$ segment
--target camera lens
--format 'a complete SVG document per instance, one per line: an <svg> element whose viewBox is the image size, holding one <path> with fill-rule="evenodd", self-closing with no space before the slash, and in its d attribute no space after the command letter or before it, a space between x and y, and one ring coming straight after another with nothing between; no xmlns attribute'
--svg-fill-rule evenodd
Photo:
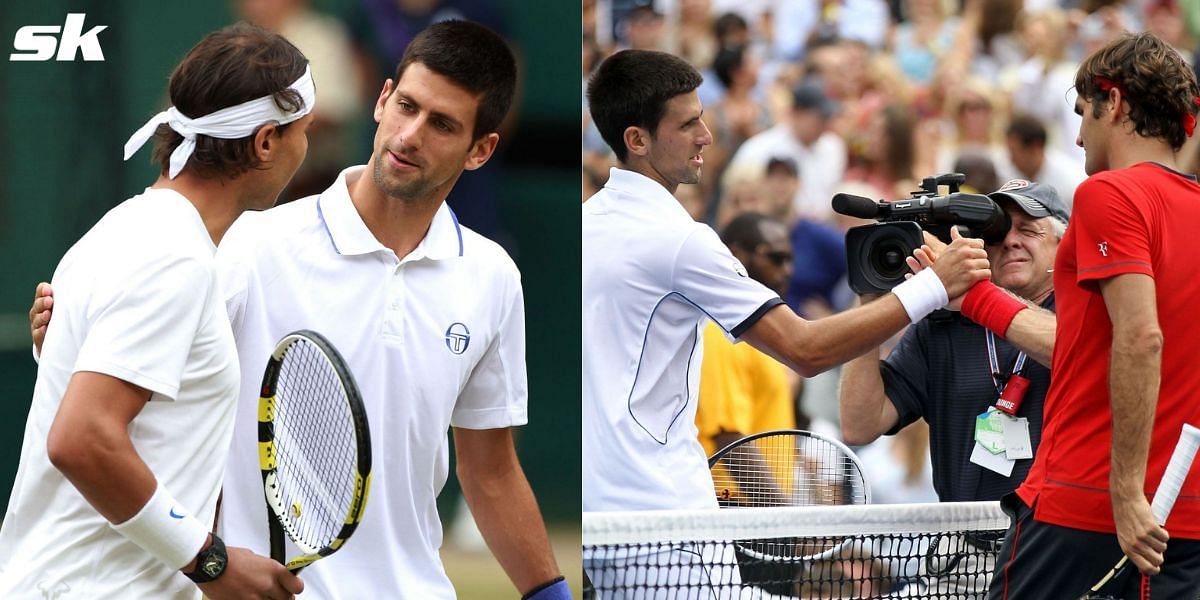
<svg viewBox="0 0 1200 600"><path fill-rule="evenodd" d="M882 239L871 249L870 256L871 265L877 274L886 279L901 277L907 272L907 266L904 260L908 253L902 241L893 238L891 239Z"/></svg>

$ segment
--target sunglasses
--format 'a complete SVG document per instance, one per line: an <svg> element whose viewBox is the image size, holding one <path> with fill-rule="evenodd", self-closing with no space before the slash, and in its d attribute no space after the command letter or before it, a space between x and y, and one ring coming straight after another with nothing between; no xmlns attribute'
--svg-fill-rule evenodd
<svg viewBox="0 0 1200 600"><path fill-rule="evenodd" d="M793 254L789 251L766 251L758 250L758 254L765 257L774 264L781 267L791 263L793 259Z"/></svg>

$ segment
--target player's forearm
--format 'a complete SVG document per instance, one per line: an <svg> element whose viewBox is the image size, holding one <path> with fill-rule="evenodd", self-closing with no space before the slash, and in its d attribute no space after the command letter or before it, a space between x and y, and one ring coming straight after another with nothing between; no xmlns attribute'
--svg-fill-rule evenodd
<svg viewBox="0 0 1200 600"><path fill-rule="evenodd" d="M852 445L862 445L872 442L895 424L895 419L887 422L885 411L885 405L889 404L880 371L879 348L875 349L846 363L842 368L839 392L839 406L842 435L845 442Z"/></svg>
<svg viewBox="0 0 1200 600"><path fill-rule="evenodd" d="M80 492L99 513L112 523L121 523L138 513L157 488L155 477L134 448L128 432L129 424L145 404L147 392L125 382L99 373L79 372L71 378L49 432L46 446L49 460Z"/></svg>
<svg viewBox="0 0 1200 600"><path fill-rule="evenodd" d="M1055 341L1057 320L1055 314L1043 308L1035 306L1030 307L1015 314L1006 332L999 332L1013 345L1027 354L1030 358L1047 367L1051 367Z"/></svg>
<svg viewBox="0 0 1200 600"><path fill-rule="evenodd" d="M50 461L95 509L111 523L121 523L134 516L154 493L156 482L154 475L137 454L125 431L104 431L102 427L51 436L47 446Z"/></svg>
<svg viewBox="0 0 1200 600"><path fill-rule="evenodd" d="M1144 486L1151 435L1159 391L1162 343L1162 334L1155 329L1124 330L1119 326L1115 329L1110 364L1110 402L1113 415L1112 432L1110 488L1114 502L1144 497Z"/></svg>
<svg viewBox="0 0 1200 600"><path fill-rule="evenodd" d="M492 552L516 588L523 594L559 576L560 572L554 558L544 524L534 496L520 466L514 462L501 472L484 473L459 471L459 476L465 498L480 531Z"/></svg>
<svg viewBox="0 0 1200 600"><path fill-rule="evenodd" d="M806 321L786 307L778 307L770 311L743 336L745 340L806 377L814 376L877 347L907 324L910 320L899 300L891 293L875 302L815 321Z"/></svg>

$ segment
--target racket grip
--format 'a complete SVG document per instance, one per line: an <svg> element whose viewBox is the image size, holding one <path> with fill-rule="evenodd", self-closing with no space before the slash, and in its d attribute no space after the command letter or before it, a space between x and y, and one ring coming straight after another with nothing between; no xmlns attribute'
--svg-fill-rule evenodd
<svg viewBox="0 0 1200 600"><path fill-rule="evenodd" d="M1182 432L1151 504L1151 509L1158 523L1164 525L1171 511L1189 471L1198 449L1200 449L1200 429L1184 423Z"/></svg>

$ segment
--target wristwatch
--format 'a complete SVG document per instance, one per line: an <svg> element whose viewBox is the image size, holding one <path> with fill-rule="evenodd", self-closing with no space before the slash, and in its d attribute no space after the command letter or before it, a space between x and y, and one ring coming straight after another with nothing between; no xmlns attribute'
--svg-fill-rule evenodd
<svg viewBox="0 0 1200 600"><path fill-rule="evenodd" d="M183 574L196 583L205 583L213 581L220 577L226 569L228 559L225 544L216 534L211 534L212 542L210 546L199 553L196 558L196 566L194 572Z"/></svg>

